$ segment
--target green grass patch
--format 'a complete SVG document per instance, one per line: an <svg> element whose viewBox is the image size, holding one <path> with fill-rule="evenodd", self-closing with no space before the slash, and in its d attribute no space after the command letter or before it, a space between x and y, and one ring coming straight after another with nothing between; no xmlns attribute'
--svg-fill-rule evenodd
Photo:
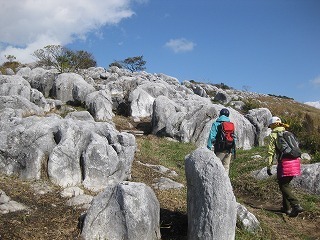
<svg viewBox="0 0 320 240"><path fill-rule="evenodd" d="M186 155L190 154L193 150L197 149L195 145L191 143L182 143L169 140L166 138L159 138L149 135L150 136L145 136L137 138L138 148L139 150L136 155L137 160L146 163L158 165L162 165L168 168L177 172L180 177L180 180L185 181L185 177L184 162Z"/></svg>

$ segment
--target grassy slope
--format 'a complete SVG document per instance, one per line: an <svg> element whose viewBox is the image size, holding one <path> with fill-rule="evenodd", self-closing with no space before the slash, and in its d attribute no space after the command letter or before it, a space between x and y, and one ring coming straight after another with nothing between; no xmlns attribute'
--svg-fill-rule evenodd
<svg viewBox="0 0 320 240"><path fill-rule="evenodd" d="M265 154L266 150L263 146L249 151L238 151L238 156L236 160L232 162L230 176L231 182L233 186L237 201L244 204L258 219L261 223L262 231L254 235L250 234L243 230L237 228L236 239L315 239L320 238L320 233L318 229L320 222L320 197L311 195L295 189L295 191L307 211L296 218L289 218L278 211L281 206L281 196L274 176L262 181L255 180L251 175L251 171L260 169L265 166ZM143 162L167 166L181 174L177 181L185 184L184 168L183 163L184 156L195 148L192 144L173 143L165 139L161 139L149 136L138 139L139 147L139 151L136 158ZM187 226L186 213L186 188L178 191L161 191L155 190L162 207L162 211L167 210L173 217L163 216L163 224L173 230L170 234L162 228L163 239L185 239L186 233L186 229L180 229ZM148 184L152 183L153 176L147 174L149 177ZM258 154L263 158L257 159L251 157ZM145 179L139 178L134 180L144 181ZM134 171L134 175L142 175ZM176 224L175 220L182 221ZM146 171L141 168L139 172Z"/></svg>

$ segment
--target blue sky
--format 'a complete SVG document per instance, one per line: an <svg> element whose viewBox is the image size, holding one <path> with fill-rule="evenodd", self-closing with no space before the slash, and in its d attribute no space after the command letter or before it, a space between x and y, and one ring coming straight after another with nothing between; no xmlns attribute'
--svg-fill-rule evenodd
<svg viewBox="0 0 320 240"><path fill-rule="evenodd" d="M246 89L253 92L289 96L300 102L320 101L320 0L131 0L86 0L70 1L70 7L62 0L52 1L51 12L53 6L66 7L57 11L50 19L57 19L58 23L52 22L56 27L43 28L43 23L35 26L33 19L33 31L37 26L40 30L36 37L26 33L30 42L12 41L12 36L0 37L0 55L7 54L19 55L19 51L30 49L40 44L61 44L75 50L85 50L93 54L99 66L106 67L115 60L123 60L128 57L143 55L146 65L146 71L152 73L162 73L175 77L180 81L191 80L208 83L222 83L239 90ZM30 11L30 4L27 0L15 1L17 5L23 6L23 13ZM47 5L38 10L45 12ZM32 9L33 18L37 10ZM4 29L12 31L15 27ZM25 13L24 20L29 18ZM64 17L67 21L61 21Z"/></svg>

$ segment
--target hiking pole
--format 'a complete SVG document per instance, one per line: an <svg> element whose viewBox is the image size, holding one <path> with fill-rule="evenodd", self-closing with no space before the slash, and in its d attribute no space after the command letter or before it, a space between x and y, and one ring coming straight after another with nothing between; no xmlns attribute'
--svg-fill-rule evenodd
<svg viewBox="0 0 320 240"><path fill-rule="evenodd" d="M236 148L235 143L232 149L233 154L233 158L235 161L236 157Z"/></svg>

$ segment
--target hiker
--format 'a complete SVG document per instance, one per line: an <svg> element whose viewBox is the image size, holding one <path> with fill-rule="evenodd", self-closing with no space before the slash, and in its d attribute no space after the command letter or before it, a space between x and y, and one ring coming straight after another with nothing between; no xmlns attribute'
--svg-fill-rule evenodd
<svg viewBox="0 0 320 240"><path fill-rule="evenodd" d="M283 156L279 149L279 144L277 144L277 140L279 140L279 134L284 133L289 126L289 125L282 123L281 119L277 116L273 116L269 121L269 127L272 131L268 138L269 141L268 146L268 160L267 173L270 177L272 175L271 168L274 158L278 159L277 160L277 175L278 183L280 190L282 194L282 206L281 211L291 217L295 217L304 210L300 205L298 199L294 195L291 190L290 183L294 176L297 176L301 174L300 167L300 158L298 157L292 158L287 156Z"/></svg>
<svg viewBox="0 0 320 240"><path fill-rule="evenodd" d="M219 117L213 122L209 135L207 143L207 148L214 151L216 155L221 161L228 175L229 175L229 171L232 154L233 152L235 155L235 145L234 126L232 122L230 122L229 115L229 110L225 108L223 108L220 112ZM229 133L225 134L226 138L230 138L231 139L226 139L223 137L223 133L222 129L225 123L228 123L228 129Z"/></svg>

